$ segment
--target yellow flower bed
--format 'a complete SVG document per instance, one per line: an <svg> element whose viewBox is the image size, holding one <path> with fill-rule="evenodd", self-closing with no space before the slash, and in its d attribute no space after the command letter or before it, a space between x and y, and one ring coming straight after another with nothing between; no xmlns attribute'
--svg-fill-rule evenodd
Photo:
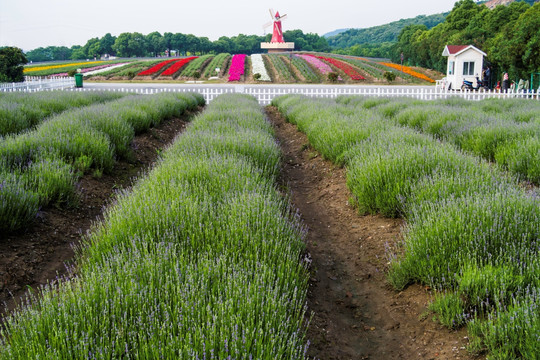
<svg viewBox="0 0 540 360"><path fill-rule="evenodd" d="M410 67L406 66L402 66L398 64L381 62L379 64L394 68L412 76L416 77L429 82L434 83L436 81L423 74L417 72L411 69Z"/></svg>
<svg viewBox="0 0 540 360"><path fill-rule="evenodd" d="M85 62L75 63L71 63L59 65L43 66L33 67L24 69L24 73L38 71L53 69L65 67L81 65L85 65L99 63L103 62L101 61L97 61L89 62Z"/></svg>

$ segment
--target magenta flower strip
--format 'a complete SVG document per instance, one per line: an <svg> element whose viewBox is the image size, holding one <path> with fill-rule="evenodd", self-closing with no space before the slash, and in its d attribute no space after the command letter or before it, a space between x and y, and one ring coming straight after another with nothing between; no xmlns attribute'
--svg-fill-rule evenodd
<svg viewBox="0 0 540 360"><path fill-rule="evenodd" d="M245 67L245 61L246 55L244 54L238 54L234 55L231 61L231 65L229 69L229 76L228 80L229 82L234 81L239 81L241 77L244 73Z"/></svg>

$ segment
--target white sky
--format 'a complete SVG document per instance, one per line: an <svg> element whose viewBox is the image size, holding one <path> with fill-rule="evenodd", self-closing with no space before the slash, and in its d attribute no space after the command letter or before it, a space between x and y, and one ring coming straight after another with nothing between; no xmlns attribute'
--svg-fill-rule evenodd
<svg viewBox="0 0 540 360"><path fill-rule="evenodd" d="M250 34L264 35L262 25L270 21L269 7L279 11L281 15L286 14L288 19L283 21L283 30L301 29L306 33L310 32L321 35L340 28L365 28L419 15L429 15L451 10L456 0L336 0L288 1L276 0L269 2L261 2L253 0L200 0L182 1L100 0L0 0L0 46L16 46L28 51L38 47L84 45L89 38L101 37L107 33L117 36L123 32L139 32L145 35L153 31L191 34L208 37L212 42L222 36L234 36L240 34Z"/></svg>

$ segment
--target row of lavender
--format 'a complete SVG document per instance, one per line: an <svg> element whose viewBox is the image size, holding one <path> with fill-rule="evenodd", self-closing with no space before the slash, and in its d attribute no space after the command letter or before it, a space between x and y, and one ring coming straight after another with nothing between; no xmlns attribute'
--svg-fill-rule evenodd
<svg viewBox="0 0 540 360"><path fill-rule="evenodd" d="M30 95L23 93L8 93L0 95L0 136L5 136L9 134L15 134L29 129L38 125L48 117L54 115L72 108L87 106L94 103L101 103L117 99L124 96L126 94L106 92L79 93L58 91L51 92L42 92Z"/></svg>
<svg viewBox="0 0 540 360"><path fill-rule="evenodd" d="M78 272L72 279L46 287L41 298L9 317L0 331L0 358L19 359L31 358L182 359L304 359L306 350L304 315L308 275L305 265L298 261L304 248L303 229L276 185L280 164L279 148L272 136L273 131L254 98L243 95L224 95L215 100L164 153L156 167L130 190L119 195L114 205L106 211L104 221L96 225L85 239L85 244L78 254Z"/></svg>
<svg viewBox="0 0 540 360"><path fill-rule="evenodd" d="M403 216L407 221L402 240L391 250L388 279L397 290L417 281L440 291L430 307L442 323L452 328L468 325L471 352L487 351L493 359L534 359L540 352L540 200L538 188L523 188L515 178L484 160L462 152L452 144L395 124L393 117L398 118L404 102L398 100L348 97L335 100L318 100L292 95L276 98L273 102L288 119L306 133L311 144L327 158L347 167L347 184L361 213L381 213L387 216ZM480 107L488 111L496 107L519 106L508 102L485 101L478 103L458 103L472 114ZM457 106L453 100L439 102L436 106ZM414 102L419 106L435 106Z"/></svg>
<svg viewBox="0 0 540 360"><path fill-rule="evenodd" d="M459 98L449 99L444 101L426 102L407 99L390 100L388 97L366 102L362 98L338 98L338 102L346 103L350 106L357 107L373 106L374 110L398 126L406 126L430 135L439 140L451 143L462 150L495 163L514 174L521 180L540 185L540 103L536 101L528 101L521 99L490 99L478 102L472 102Z"/></svg>
<svg viewBox="0 0 540 360"><path fill-rule="evenodd" d="M135 134L143 131L167 118L180 115L188 110L204 104L204 98L198 94L172 93L164 93L152 96L126 96L114 101L71 109L49 118L24 132L5 136L0 143L0 231L12 231L28 225L35 217L41 207L54 203L73 203L77 202L76 183L83 172L93 171L96 175L112 169L116 157L128 157L131 151L130 144ZM55 97L91 100L92 96L73 96L74 93L53 92L44 93L24 94L27 99L35 98L37 103L47 104L47 99L51 100L49 110L60 110L55 104ZM92 92L97 99L111 99L121 97L113 94L102 97Z"/></svg>

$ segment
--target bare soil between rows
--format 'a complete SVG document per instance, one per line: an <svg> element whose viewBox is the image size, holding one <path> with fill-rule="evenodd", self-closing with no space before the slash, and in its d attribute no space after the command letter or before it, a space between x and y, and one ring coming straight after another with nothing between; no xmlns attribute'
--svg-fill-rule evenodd
<svg viewBox="0 0 540 360"><path fill-rule="evenodd" d="M103 174L99 179L89 174L82 177L78 184L78 205L68 208L64 205L50 206L41 210L34 222L24 229L16 233L4 234L0 237L0 305L0 317L19 303L29 288L36 289L67 273L67 268L73 260L75 247L79 244L83 235L90 229L93 223L102 219L104 209L114 200L116 192L131 186L136 178L145 173L156 160L160 151L173 141L176 135L183 131L191 114L187 114L181 117L164 121L160 124L137 136L131 144L133 157L117 161L110 174Z"/></svg>
<svg viewBox="0 0 540 360"><path fill-rule="evenodd" d="M307 248L312 260L308 299L308 316L312 316L307 334L310 344L308 355L320 359L476 359L467 352L467 334L465 329L453 331L439 325L427 311L427 306L434 295L429 288L418 285L410 286L402 292L394 291L384 278L388 265L387 248L399 241L401 230L404 224L402 220L385 218L381 216L361 215L349 204L350 192L346 185L346 171L321 158L317 152L308 146L307 137L284 119L275 108L267 107L266 112L273 125L284 156L281 180L290 193L293 204L298 209L307 228Z"/></svg>

